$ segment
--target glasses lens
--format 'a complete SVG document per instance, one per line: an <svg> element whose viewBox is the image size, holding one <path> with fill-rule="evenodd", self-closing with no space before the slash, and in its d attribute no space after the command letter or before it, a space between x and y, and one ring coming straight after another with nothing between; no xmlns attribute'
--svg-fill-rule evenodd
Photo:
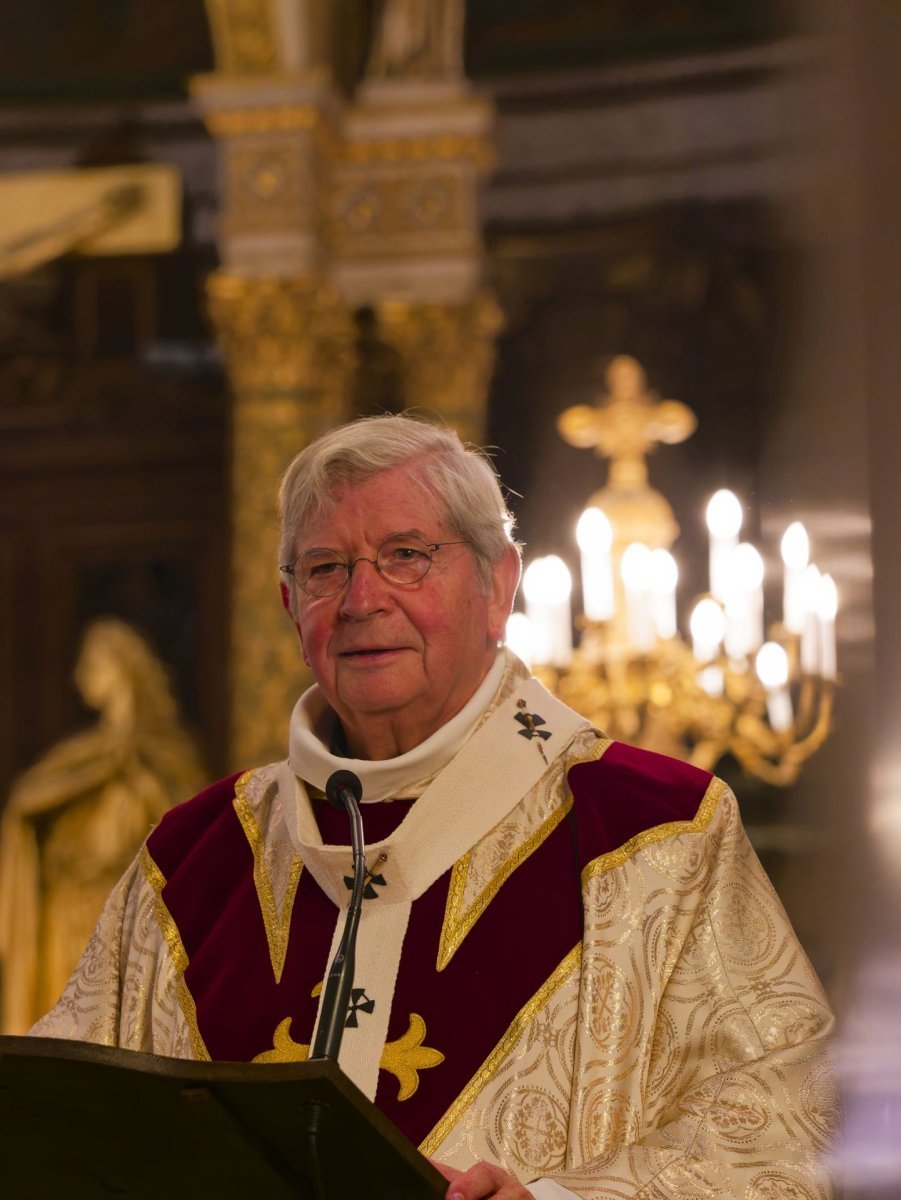
<svg viewBox="0 0 901 1200"><path fill-rule="evenodd" d="M431 564L431 553L427 545L416 537L405 535L393 535L380 545L377 557L378 569L385 578L392 582L400 584L408 584L416 582L428 572Z"/></svg>
<svg viewBox="0 0 901 1200"><path fill-rule="evenodd" d="M304 553L297 562L295 569L295 576L302 589L310 595L325 596L336 593L343 587L348 575L347 564L336 551L327 549L316 549Z"/></svg>

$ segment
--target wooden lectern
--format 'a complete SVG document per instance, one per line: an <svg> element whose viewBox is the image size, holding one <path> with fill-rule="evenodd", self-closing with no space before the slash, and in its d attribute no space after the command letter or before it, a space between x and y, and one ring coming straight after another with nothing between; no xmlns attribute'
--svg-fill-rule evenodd
<svg viewBox="0 0 901 1200"><path fill-rule="evenodd" d="M439 1200L449 1186L442 1176L331 1061L285 1064L248 1064L192 1062L62 1040L4 1036L0 1041L0 1196L5 1200L104 1200L108 1197L151 1200Z"/></svg>

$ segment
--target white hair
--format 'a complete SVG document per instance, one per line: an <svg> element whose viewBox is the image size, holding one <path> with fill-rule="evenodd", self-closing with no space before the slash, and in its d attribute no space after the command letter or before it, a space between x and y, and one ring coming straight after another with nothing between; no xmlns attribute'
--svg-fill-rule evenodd
<svg viewBox="0 0 901 1200"><path fill-rule="evenodd" d="M479 580L486 593L490 589L492 569L512 545L520 550L512 535L514 520L502 493L495 468L485 452L472 444L464 444L454 430L405 414L363 418L335 428L309 445L294 458L282 478L279 495L281 516L280 564L290 564L296 559L296 538L306 524L320 519L333 508L335 487L360 483L386 470L404 465L409 467L410 480L426 490L443 508L449 528L470 544L475 556ZM297 599L291 588L292 610Z"/></svg>

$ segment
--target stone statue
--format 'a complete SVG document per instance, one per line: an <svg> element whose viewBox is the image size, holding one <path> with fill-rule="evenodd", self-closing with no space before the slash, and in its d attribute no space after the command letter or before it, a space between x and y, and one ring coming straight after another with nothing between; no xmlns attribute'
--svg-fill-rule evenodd
<svg viewBox="0 0 901 1200"><path fill-rule="evenodd" d="M372 80L388 80L411 79L419 81L444 81L461 79L463 75L463 41L464 9L463 0L383 0L377 19L376 31L366 70L367 77Z"/></svg>
<svg viewBox="0 0 901 1200"><path fill-rule="evenodd" d="M105 617L88 627L75 670L75 682L86 703L101 714L96 726L55 746L14 784L0 827L0 1031L21 1034L56 1001L87 942L105 899L151 827L172 804L192 795L203 785L203 769L191 740L181 728L165 670L142 637L120 620Z"/></svg>

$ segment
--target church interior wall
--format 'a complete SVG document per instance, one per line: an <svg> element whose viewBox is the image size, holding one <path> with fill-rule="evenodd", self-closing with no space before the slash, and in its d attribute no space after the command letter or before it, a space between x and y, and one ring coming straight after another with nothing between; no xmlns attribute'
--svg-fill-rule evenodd
<svg viewBox="0 0 901 1200"><path fill-rule="evenodd" d="M895 67L901 31L887 9L865 3L856 22L834 1L843 30L805 23L806 12L786 26L771 5L766 29L717 37L708 28L694 45L652 24L645 40L628 17L616 40L610 5L589 38L574 37L588 6L566 2L540 42L504 3L486 5L470 33L470 60L497 106L498 164L480 199L489 273L505 314L488 411L488 438L513 498L530 552L560 551L583 499L599 482L599 464L556 439L553 419L565 406L594 399L609 355L632 352L645 364L653 387L694 407L701 425L689 444L657 451L650 474L677 509L688 563L703 553L700 505L713 489L728 482L748 503L754 536L775 566L778 532L794 517L806 520L843 595L836 731L793 789L777 795L737 779L750 825L760 825L765 862L833 996L846 1013L858 1012L860 972L891 962L897 933L901 763L897 755L901 669L898 452L899 166L892 139L901 100ZM78 348L76 314L90 304L90 260L49 266L29 285L0 284L0 574L0 688L16 702L0 733L0 787L85 717L69 679L80 627L109 608L145 627L171 659L187 719L199 732L212 771L227 761L224 701L227 624L227 389L202 310L201 277L215 265L217 186L212 145L189 98L173 93L121 103L92 85L74 107L45 94L38 105L23 92L0 95L0 172L73 165L124 124L139 154L182 166L186 190L186 240L168 264L152 265L154 325L140 352ZM205 31L182 62L192 71L210 68ZM812 98L842 122L811 127ZM147 272L134 262L133 304ZM830 68L838 44L854 61ZM701 589L689 570L683 600ZM49 395L34 391L47 378L58 380Z"/></svg>

